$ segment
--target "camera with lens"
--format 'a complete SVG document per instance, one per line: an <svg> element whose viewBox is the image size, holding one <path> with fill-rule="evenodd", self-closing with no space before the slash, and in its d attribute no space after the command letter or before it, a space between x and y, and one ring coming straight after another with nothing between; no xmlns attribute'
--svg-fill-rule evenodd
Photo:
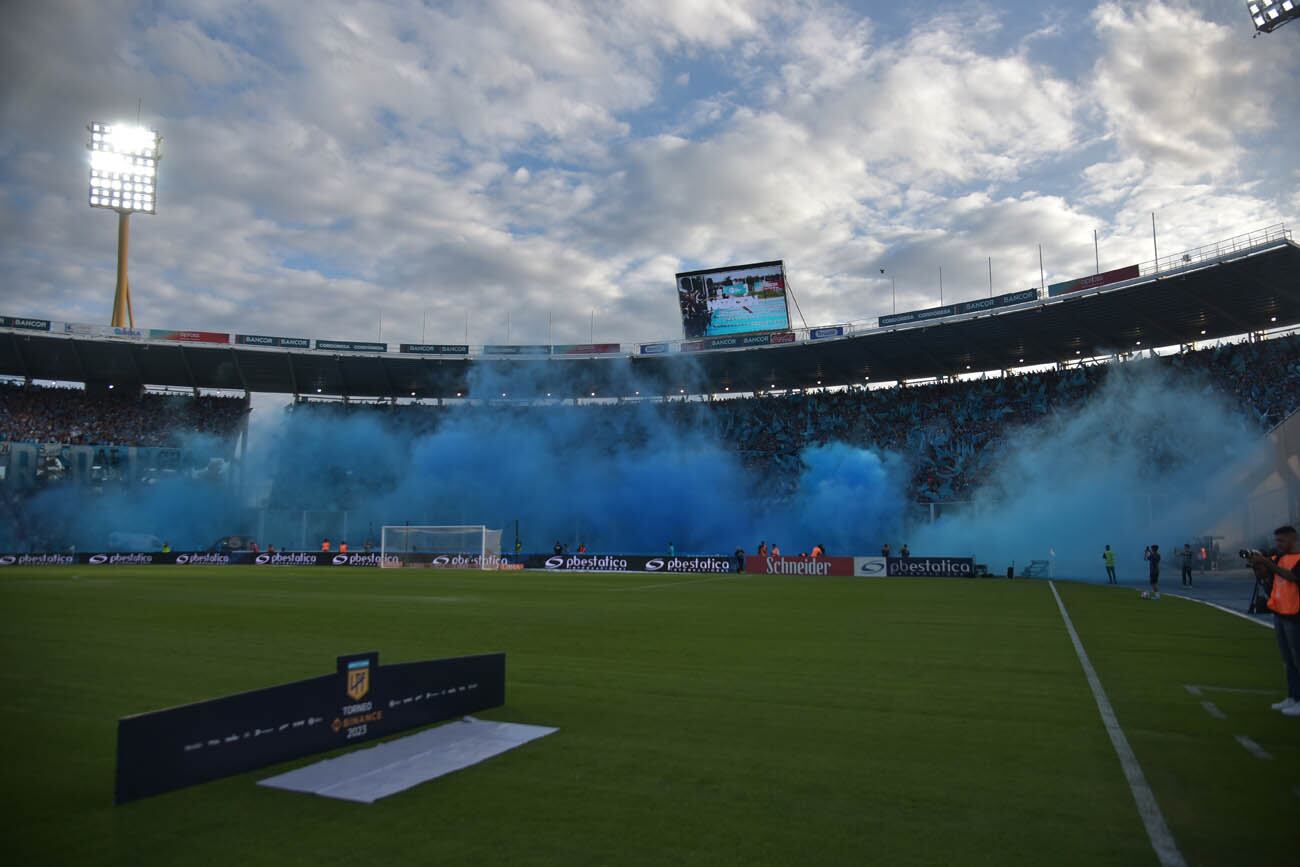
<svg viewBox="0 0 1300 867"><path fill-rule="evenodd" d="M1264 556L1263 552L1257 549L1240 549L1238 552L1238 556L1243 560L1249 560L1257 556Z"/></svg>

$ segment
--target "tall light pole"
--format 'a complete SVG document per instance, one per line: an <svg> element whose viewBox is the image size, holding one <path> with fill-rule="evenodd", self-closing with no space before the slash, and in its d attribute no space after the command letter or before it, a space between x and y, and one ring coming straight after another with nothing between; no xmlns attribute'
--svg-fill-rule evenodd
<svg viewBox="0 0 1300 867"><path fill-rule="evenodd" d="M134 212L156 214L156 181L161 139L156 131L135 125L92 122L89 126L90 175L89 202L90 207L110 209L118 213L117 279L112 314L111 325L119 327L134 327L127 269L129 242L129 217Z"/></svg>

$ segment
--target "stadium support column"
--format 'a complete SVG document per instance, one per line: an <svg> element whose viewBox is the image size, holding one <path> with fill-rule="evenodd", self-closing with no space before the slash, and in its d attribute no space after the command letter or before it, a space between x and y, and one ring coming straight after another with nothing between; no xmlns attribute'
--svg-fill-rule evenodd
<svg viewBox="0 0 1300 867"><path fill-rule="evenodd" d="M134 327L127 270L129 239L129 223L130 213L124 210L117 213L119 217L117 259L117 278L111 325L117 327Z"/></svg>

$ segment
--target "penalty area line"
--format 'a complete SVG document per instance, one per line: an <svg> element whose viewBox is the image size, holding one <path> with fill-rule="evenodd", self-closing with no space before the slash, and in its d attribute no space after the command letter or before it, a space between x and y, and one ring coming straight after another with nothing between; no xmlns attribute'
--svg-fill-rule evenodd
<svg viewBox="0 0 1300 867"><path fill-rule="evenodd" d="M691 585L723 580L730 580L742 577L743 573L731 573L722 575L692 580L668 582L630 587L624 587L610 588L609 592L621 592Z"/></svg>
<svg viewBox="0 0 1300 867"><path fill-rule="evenodd" d="M1054 597L1100 713L1104 726L1119 760L1151 844L1162 867L1186 867L1186 862L1180 852L1136 757L1117 719L1112 706L1092 665L1054 582L1049 580L1049 586Z"/></svg>

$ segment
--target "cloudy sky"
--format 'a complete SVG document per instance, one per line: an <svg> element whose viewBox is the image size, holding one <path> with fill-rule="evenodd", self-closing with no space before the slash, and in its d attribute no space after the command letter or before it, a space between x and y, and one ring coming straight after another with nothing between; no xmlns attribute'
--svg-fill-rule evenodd
<svg viewBox="0 0 1300 867"><path fill-rule="evenodd" d="M889 313L895 276L900 310L938 303L940 266L948 302L988 293L988 256L997 292L1038 284L1038 243L1044 247L1048 282L1093 271L1093 229L1099 231L1103 270L1151 258L1150 212L1156 211L1163 254L1284 221L1299 215L1300 25L1257 39L1240 2L834 3L817 0L479 0L465 3L410 0L153 0L13 0L0 42L0 313L106 324L113 294L116 220L86 205L86 122L142 119L165 136L157 215L133 218L131 270L136 325L374 340L457 341L486 342L512 341L545 341L549 314L555 342L587 341L593 308L597 341L680 336L672 274L683 269L783 257L806 321L827 324Z"/></svg>

